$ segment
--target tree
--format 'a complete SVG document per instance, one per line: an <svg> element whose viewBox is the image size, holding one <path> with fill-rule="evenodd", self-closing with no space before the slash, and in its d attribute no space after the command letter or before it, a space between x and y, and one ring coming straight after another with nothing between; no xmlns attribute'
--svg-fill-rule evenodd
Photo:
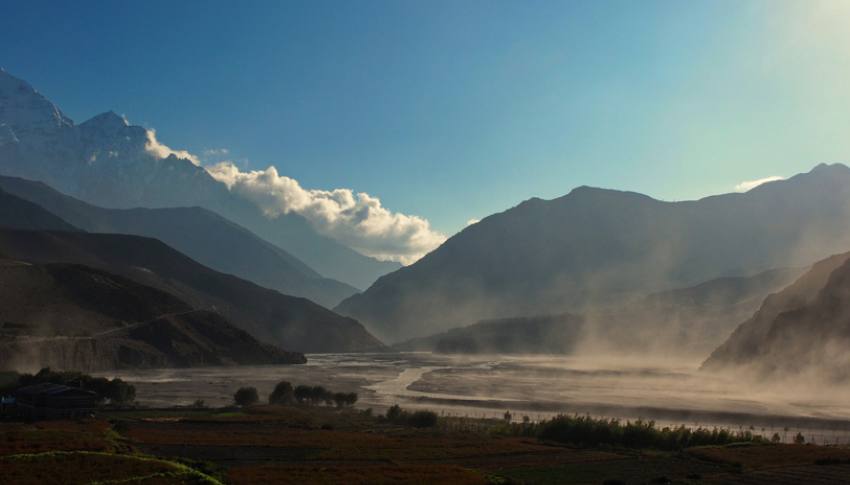
<svg viewBox="0 0 850 485"><path fill-rule="evenodd" d="M304 385L298 385L294 390L293 394L297 402L304 403L310 400L312 395L313 389L312 387Z"/></svg>
<svg viewBox="0 0 850 485"><path fill-rule="evenodd" d="M244 406L248 406L256 403L260 400L256 388L252 387L243 387L238 390L234 395L234 400L237 405Z"/></svg>
<svg viewBox="0 0 850 485"><path fill-rule="evenodd" d="M390 421L397 421L402 416L403 412L398 404L395 404L388 409L386 413L386 418Z"/></svg>
<svg viewBox="0 0 850 485"><path fill-rule="evenodd" d="M347 406L353 406L357 402L358 396L355 392L347 393L338 392L333 394L333 400L337 407L339 408Z"/></svg>
<svg viewBox="0 0 850 485"><path fill-rule="evenodd" d="M294 390L290 382L284 381L280 381L276 386L268 398L269 404L289 404L293 402L295 398Z"/></svg>
<svg viewBox="0 0 850 485"><path fill-rule="evenodd" d="M803 436L801 432L798 432L796 436L794 438L794 443L797 444L805 444L806 441L804 436Z"/></svg>

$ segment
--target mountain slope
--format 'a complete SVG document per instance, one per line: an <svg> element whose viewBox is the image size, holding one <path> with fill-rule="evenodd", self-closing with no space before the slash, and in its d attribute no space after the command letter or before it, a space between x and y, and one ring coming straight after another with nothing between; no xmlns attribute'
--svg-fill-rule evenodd
<svg viewBox="0 0 850 485"><path fill-rule="evenodd" d="M745 277L719 278L691 287L656 293L617 305L593 310L584 315L549 315L485 321L434 335L405 342L393 346L395 350L456 352L462 349L467 352L514 353L571 353L584 350L622 355L630 352L684 358L708 353L726 338L737 323L753 314L767 295L791 283L804 270L794 269L776 269Z"/></svg>
<svg viewBox="0 0 850 485"><path fill-rule="evenodd" d="M845 350L850 342L850 253L843 253L825 259L813 265L809 271L783 290L766 298L758 311L738 327L726 341L713 352L703 365L703 369L712 370L750 368L760 374L765 374L780 371L787 374L794 374L812 368L820 368L827 374L846 373L847 366Z"/></svg>
<svg viewBox="0 0 850 485"><path fill-rule="evenodd" d="M442 353L485 354L571 354L583 339L584 323L583 317L569 314L511 318L482 321L468 326L457 328L433 336L412 340L393 347L397 350L406 351L432 351Z"/></svg>
<svg viewBox="0 0 850 485"><path fill-rule="evenodd" d="M198 206L211 210L244 227L275 245L291 253L324 276L341 281L358 288L366 288L379 276L400 267L398 263L383 262L364 256L333 240L317 233L304 218L293 213L270 219L254 204L229 191L225 185L213 179L203 168L173 154L167 156L151 137L151 132L139 126L132 126L114 112L104 113L78 125L63 115L57 107L25 82L0 69L0 173L44 182L55 189L101 207L114 208L150 207L157 208Z"/></svg>
<svg viewBox="0 0 850 485"><path fill-rule="evenodd" d="M356 293L356 289L343 283L324 278L293 256L256 236L249 231L208 210L197 207L154 209L103 209L62 194L41 183L13 177L0 177L0 189L37 204L82 229L91 232L131 234L155 238L160 240L208 267L238 276L289 295L305 297L325 306L332 307L346 297Z"/></svg>
<svg viewBox="0 0 850 485"><path fill-rule="evenodd" d="M60 218L37 205L33 203L15 196L0 189L0 224L4 227L16 229L26 229L37 230L41 229L52 230L63 230L74 231L78 229Z"/></svg>
<svg viewBox="0 0 850 485"><path fill-rule="evenodd" d="M381 344L353 319L342 317L306 299L284 295L233 276L217 272L198 263L157 240L137 236L72 232L0 230L0 253L9 258L36 263L60 262L82 264L122 275L140 283L168 292L196 309L213 309L257 338L286 348L306 352L336 352L380 349Z"/></svg>
<svg viewBox="0 0 850 485"><path fill-rule="evenodd" d="M238 329L217 313L203 310L195 310L170 294L103 271L79 265L57 264L37 265L11 260L0 260L0 347L0 369L11 369L51 367L86 371L146 367L176 367L199 365L303 363L303 355L284 351L257 341L246 332Z"/></svg>
<svg viewBox="0 0 850 485"><path fill-rule="evenodd" d="M581 312L640 294L693 285L718 277L744 275L777 267L804 266L822 256L850 246L850 228L844 223L850 214L850 169L842 165L820 165L810 172L787 180L765 184L743 194L729 194L684 202L663 202L640 194L581 187L560 198L548 201L533 199L467 227L420 261L383 277L362 294L352 296L335 309L341 313L355 317L383 339L392 341L424 335L483 319L529 314Z"/></svg>

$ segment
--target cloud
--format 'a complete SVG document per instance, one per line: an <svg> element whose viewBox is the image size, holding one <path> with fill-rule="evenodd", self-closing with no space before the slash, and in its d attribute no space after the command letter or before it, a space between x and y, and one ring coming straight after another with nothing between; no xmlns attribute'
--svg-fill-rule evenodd
<svg viewBox="0 0 850 485"><path fill-rule="evenodd" d="M216 159L221 160L222 157L227 157L230 153L229 149L223 147L221 148L211 148L203 150L202 155L203 160L211 160Z"/></svg>
<svg viewBox="0 0 850 485"><path fill-rule="evenodd" d="M467 221L466 226L469 226L477 223L481 220L476 218L472 218Z"/></svg>
<svg viewBox="0 0 850 485"><path fill-rule="evenodd" d="M430 222L421 217L393 212L382 206L380 199L363 192L356 193L349 189L320 190L316 189L304 189L297 180L279 174L273 165L264 170L242 171L233 162L225 161L204 168L216 179L223 183L232 191L254 202L271 218L281 214L296 213L306 218L316 230L368 256L410 264L438 246L446 240L446 236L430 227Z"/></svg>
<svg viewBox="0 0 850 485"><path fill-rule="evenodd" d="M744 181L738 184L734 188L735 192L746 192L760 185L771 182L775 181L784 180L786 177L776 176L769 176L764 178L753 180L748 181Z"/></svg>
<svg viewBox="0 0 850 485"><path fill-rule="evenodd" d="M152 155L158 158L166 158L172 154L178 158L188 160L194 164L200 166L201 163L199 158L185 150L174 150L167 146L159 142L156 138L156 131L153 129L146 129L147 141L145 145L145 150Z"/></svg>

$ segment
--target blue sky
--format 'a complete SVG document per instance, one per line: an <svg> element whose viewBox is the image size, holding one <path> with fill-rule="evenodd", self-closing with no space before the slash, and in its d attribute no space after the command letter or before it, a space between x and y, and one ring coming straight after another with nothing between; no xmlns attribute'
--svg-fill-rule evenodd
<svg viewBox="0 0 850 485"><path fill-rule="evenodd" d="M222 147L243 170L273 166L308 189L349 188L371 194L391 210L426 217L436 229L450 235L472 219L500 211L530 197L556 198L579 184L633 190L668 200L693 198L730 191L742 181L806 171L819 162L845 162L850 156L850 1L526 1L154 2L16 2L0 0L0 66L35 85L77 122L108 109L125 114L131 122L155 128L161 142L199 154Z"/></svg>

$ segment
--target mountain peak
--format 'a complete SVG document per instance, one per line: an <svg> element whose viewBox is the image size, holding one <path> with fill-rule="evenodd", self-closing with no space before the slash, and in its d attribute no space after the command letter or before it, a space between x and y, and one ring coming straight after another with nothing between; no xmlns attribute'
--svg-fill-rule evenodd
<svg viewBox="0 0 850 485"><path fill-rule="evenodd" d="M65 127L73 126L73 122L63 114L59 108L37 91L28 83L10 74L4 70L0 70L0 125L4 124L11 128L12 132L19 138L52 132Z"/></svg>
<svg viewBox="0 0 850 485"><path fill-rule="evenodd" d="M111 110L95 116L81 124L80 126L95 127L111 131L117 131L130 125L125 118Z"/></svg>

